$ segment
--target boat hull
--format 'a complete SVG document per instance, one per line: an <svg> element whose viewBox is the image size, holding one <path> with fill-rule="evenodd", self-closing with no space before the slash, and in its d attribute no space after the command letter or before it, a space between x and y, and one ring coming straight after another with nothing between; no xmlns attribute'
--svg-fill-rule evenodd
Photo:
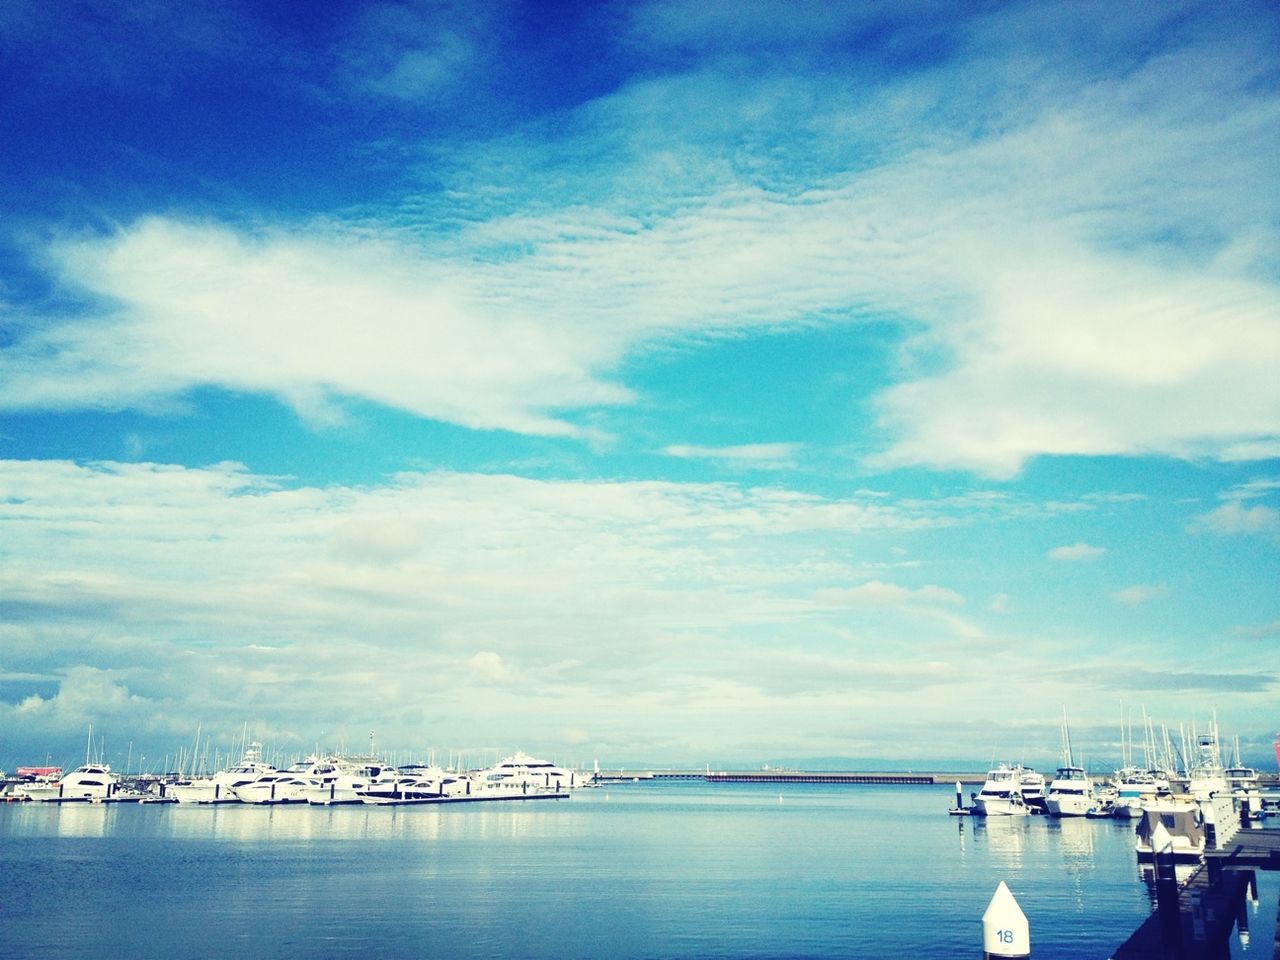
<svg viewBox="0 0 1280 960"><path fill-rule="evenodd" d="M1062 817L1083 817L1096 806L1096 801L1092 797L1071 795L1067 796L1055 796L1051 794L1045 801L1048 812L1051 816Z"/></svg>

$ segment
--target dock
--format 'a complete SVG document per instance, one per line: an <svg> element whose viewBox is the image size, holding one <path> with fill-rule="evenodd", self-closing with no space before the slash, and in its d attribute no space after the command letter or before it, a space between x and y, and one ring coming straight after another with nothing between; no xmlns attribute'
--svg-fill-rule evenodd
<svg viewBox="0 0 1280 960"><path fill-rule="evenodd" d="M1207 863L1216 865L1218 869L1235 869L1255 867L1267 870L1280 870L1280 829L1242 829L1216 849L1206 851L1205 856Z"/></svg>
<svg viewBox="0 0 1280 960"><path fill-rule="evenodd" d="M721 784L739 783L777 784L790 783L805 783L847 785L872 785L881 784L930 786L944 784L983 784L986 778L985 772L847 771L805 771L780 769L722 770L657 769L638 771L618 770L600 771L594 774L596 782L615 783L684 780Z"/></svg>
<svg viewBox="0 0 1280 960"><path fill-rule="evenodd" d="M1180 949L1170 950L1165 945L1161 912L1153 912L1124 944L1112 954L1110 960L1165 960L1171 956L1181 960L1217 960L1228 955L1223 952L1225 942L1232 932L1241 915L1248 916L1242 909L1246 892L1255 885L1252 871L1230 871L1213 882L1207 862L1199 867L1178 891L1178 920L1181 938Z"/></svg>
<svg viewBox="0 0 1280 960"><path fill-rule="evenodd" d="M1162 866L1163 857L1156 857L1157 908L1111 956L1110 960L1219 960L1230 955L1227 941L1236 927L1247 929L1246 895L1257 899L1256 870L1280 870L1280 829L1244 828L1228 797L1219 797L1202 806L1207 840L1202 862L1183 884L1175 885L1172 856ZM1280 960L1280 938L1272 955Z"/></svg>

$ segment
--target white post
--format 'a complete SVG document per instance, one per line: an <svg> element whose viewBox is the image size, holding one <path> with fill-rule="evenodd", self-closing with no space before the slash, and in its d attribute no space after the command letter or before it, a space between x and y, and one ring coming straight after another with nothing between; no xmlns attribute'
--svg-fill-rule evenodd
<svg viewBox="0 0 1280 960"><path fill-rule="evenodd" d="M1005 882L1001 880L982 918L984 960L1010 960L1014 958L1027 958L1031 956L1029 925L1026 917Z"/></svg>

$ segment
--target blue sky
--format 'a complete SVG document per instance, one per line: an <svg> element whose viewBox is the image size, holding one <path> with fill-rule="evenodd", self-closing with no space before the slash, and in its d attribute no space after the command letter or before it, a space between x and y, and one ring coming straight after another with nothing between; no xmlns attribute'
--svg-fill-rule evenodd
<svg viewBox="0 0 1280 960"><path fill-rule="evenodd" d="M157 758L202 732L224 750L245 724L280 750L377 742L408 752L531 750L568 762L710 763L805 758L892 758L911 764L1022 759L1052 766L1064 705L1080 748L1102 768L1119 761L1119 717L1144 710L1173 727L1217 719L1260 764L1280 723L1280 170L1280 17L1271 3L708 4L677 1L591 4L4 4L0 19L0 612L0 765L75 757L90 722L112 756L130 745Z"/></svg>

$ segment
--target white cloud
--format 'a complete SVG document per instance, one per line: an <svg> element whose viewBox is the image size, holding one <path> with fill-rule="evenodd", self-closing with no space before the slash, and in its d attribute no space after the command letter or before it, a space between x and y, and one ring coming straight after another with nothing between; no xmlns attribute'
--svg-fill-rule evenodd
<svg viewBox="0 0 1280 960"><path fill-rule="evenodd" d="M1061 546L1050 549L1047 555L1050 559L1060 561L1077 561L1094 559L1106 553L1106 548L1093 546L1081 541L1068 546Z"/></svg>
<svg viewBox="0 0 1280 960"><path fill-rule="evenodd" d="M510 679L512 675L503 659L500 655L490 651L480 651L469 659L468 663L473 672L479 677L487 681L496 682L504 682Z"/></svg>
<svg viewBox="0 0 1280 960"><path fill-rule="evenodd" d="M1223 535L1254 535L1280 539L1280 510L1260 504L1248 508L1238 500L1233 500L1193 519L1188 525L1190 532L1205 532Z"/></svg>
<svg viewBox="0 0 1280 960"><path fill-rule="evenodd" d="M1164 584L1157 585L1135 585L1113 592L1111 595L1114 600L1128 606L1140 606L1164 594L1167 589Z"/></svg>
<svg viewBox="0 0 1280 960"><path fill-rule="evenodd" d="M1259 498L1280 490L1280 478L1260 478L1240 484L1221 494L1221 498L1227 500L1245 500Z"/></svg>
<svg viewBox="0 0 1280 960"><path fill-rule="evenodd" d="M706 459L769 469L782 469L794 466L799 445L791 443L761 443L715 447L679 444L666 446L662 452L669 456L686 459Z"/></svg>
<svg viewBox="0 0 1280 960"><path fill-rule="evenodd" d="M1112 76L1058 38L1084 29L1079 15L1034 16L1007 13L957 24L955 59L924 72L887 78L857 96L768 71L746 86L713 63L696 72L637 81L578 109L556 149L602 159L554 172L571 184L640 184L558 206L542 195L548 142L533 129L453 155L465 194L496 151L513 172L511 207L441 236L435 214L449 205L434 195L424 215L407 199L397 228L318 225L255 233L161 218L144 219L112 236L57 245L50 254L64 281L115 305L95 318L30 320L0 356L0 408L140 407L171 402L200 384L273 395L317 421L339 416L342 398L359 397L467 427L586 437L573 412L636 399L612 373L656 344L710 335L894 316L910 330L897 383L880 392L875 404L887 443L872 466L913 464L1010 476L1035 455L1155 454L1233 460L1270 456L1280 439L1280 399L1271 385L1280 350L1274 331L1280 295L1266 267L1278 247L1266 183L1273 182L1277 103L1255 91L1272 58L1261 37L1223 37L1230 25L1211 16L1192 41L1151 53ZM796 131L795 95L808 98L803 131L828 161L774 172L710 162L746 128L764 144L787 144ZM1164 15L1134 13L1115 24L1104 48L1116 56ZM1038 72L1024 73L1017 36L1035 33L1053 50ZM698 123L674 132L667 118L674 97ZM735 27L748 33L779 14L767 3ZM857 147L876 162L852 171L832 160ZM671 29L662 5L637 18L663 35ZM831 15L821 28L837 37L861 18ZM1008 91L991 81L1012 71L1019 79Z"/></svg>
<svg viewBox="0 0 1280 960"><path fill-rule="evenodd" d="M495 311L481 303L474 286L445 263L433 263L405 249L354 235L242 235L225 228L150 218L106 239L61 244L53 250L66 280L118 305L113 314L35 332L0 355L0 405L11 409L146 406L165 404L200 384L273 394L309 418L325 421L341 415L335 404L345 397L362 397L424 416L481 428L501 428L535 434L574 435L582 431L545 413L548 409L625 402L629 392L596 379L591 370L615 358L615 349L599 337L511 310Z"/></svg>
<svg viewBox="0 0 1280 960"><path fill-rule="evenodd" d="M0 523L6 551L23 562L0 572L0 604L23 615L0 628L14 705L0 704L0 720L16 735L61 716L71 732L98 705L115 734L188 741L198 721L230 738L247 719L271 729L281 742L314 745L320 729L360 738L376 726L381 742L418 738L428 728L438 744L503 742L528 727L527 745L583 727L606 744L647 711L663 715L649 747L697 725L674 690L706 689L743 648L744 638L760 650L838 643L847 662L876 647L886 676L891 653L922 637L934 643L978 634L953 614L964 598L945 586L862 582L862 537L883 545L882 536L946 525L944 509L902 505L891 498L846 503L782 490L647 482L541 482L509 476L437 473L400 475L381 487L289 487L230 463L199 469L143 464L0 461ZM738 707L770 684L744 677ZM859 583L849 590L822 591L831 582Z"/></svg>
<svg viewBox="0 0 1280 960"><path fill-rule="evenodd" d="M913 589L878 580L872 580L851 588L831 588L818 591L815 598L819 603L853 607L865 606L878 607L895 607L915 604L934 605L960 605L964 603L963 598L953 590L935 585L927 585Z"/></svg>

